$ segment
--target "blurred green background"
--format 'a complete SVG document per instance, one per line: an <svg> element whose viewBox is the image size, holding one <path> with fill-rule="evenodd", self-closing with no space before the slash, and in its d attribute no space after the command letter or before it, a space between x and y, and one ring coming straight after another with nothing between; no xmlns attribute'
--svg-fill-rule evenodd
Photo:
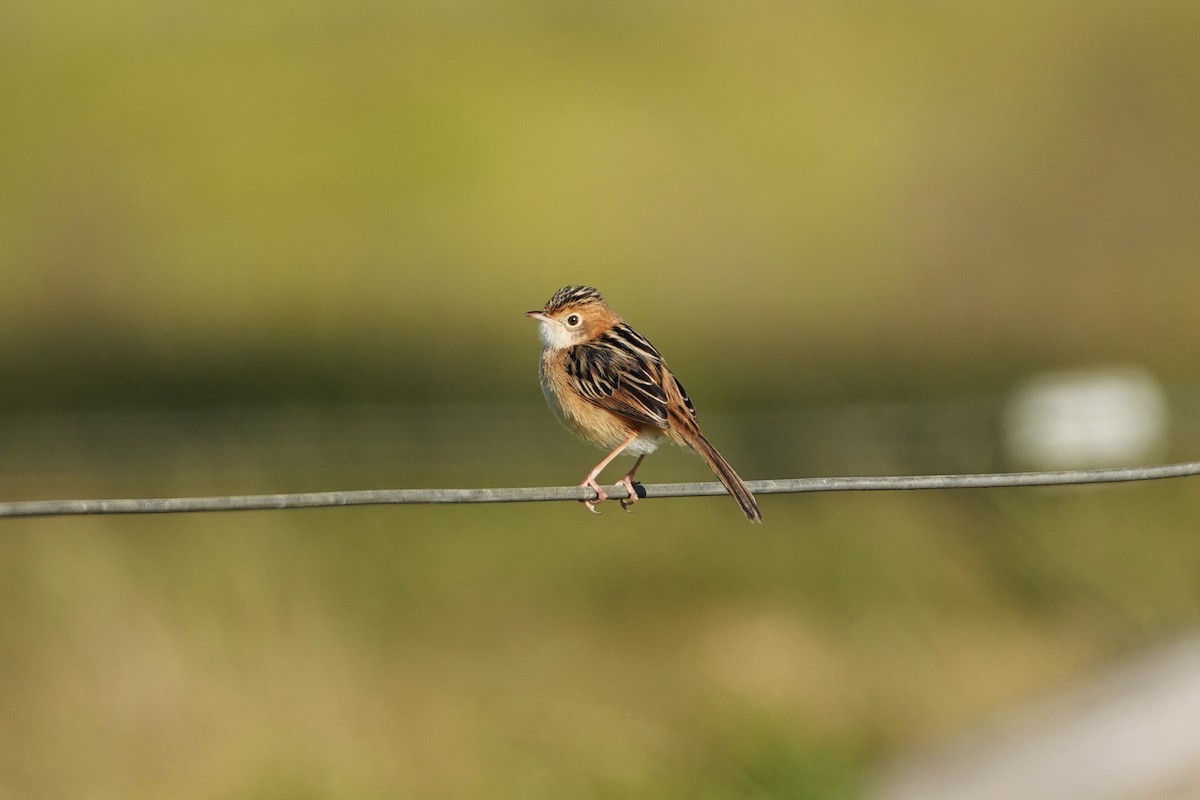
<svg viewBox="0 0 1200 800"><path fill-rule="evenodd" d="M592 283L667 355L694 398L707 431L746 478L1006 468L997 430L1008 389L1041 370L1128 362L1167 386L1173 422L1162 457L1195 457L1200 279L1200 7L1193 3L786 3L326 2L249 4L62 0L0 7L0 455L5 499L575 483L599 455L558 429L537 389L535 329L520 316L565 283ZM1093 489L764 497L765 527L751 530L728 498L662 500L592 518L577 506L411 507L168 517L5 521L0 537L0 797L91 798L677 797L836 798L860 795L873 767L1200 621L1199 495L1190 481ZM707 479L699 460L675 450L653 456L640 474L648 482Z"/></svg>

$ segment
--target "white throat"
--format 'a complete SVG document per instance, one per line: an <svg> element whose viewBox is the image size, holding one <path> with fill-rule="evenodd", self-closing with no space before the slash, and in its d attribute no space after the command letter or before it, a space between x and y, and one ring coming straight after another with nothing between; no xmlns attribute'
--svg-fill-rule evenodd
<svg viewBox="0 0 1200 800"><path fill-rule="evenodd" d="M544 348L554 350L563 349L573 346L576 342L577 337L559 322L552 320L540 320L539 325L539 335Z"/></svg>

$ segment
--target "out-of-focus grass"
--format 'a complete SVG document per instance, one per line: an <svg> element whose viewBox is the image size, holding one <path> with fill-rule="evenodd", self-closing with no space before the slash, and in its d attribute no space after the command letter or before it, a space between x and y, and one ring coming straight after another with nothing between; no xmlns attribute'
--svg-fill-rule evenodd
<svg viewBox="0 0 1200 800"><path fill-rule="evenodd" d="M0 786L7 794L51 797L396 796L850 797L873 762L960 728L1008 703L1061 686L1101 660L1196 623L1198 608L1194 485L1178 483L1046 491L763 497L766 526L748 526L728 498L647 501L629 515L612 506L597 518L573 504L353 509L215 515L7 521L0 539ZM130 477L156 494L190 494L234 473L244 491L330 487L336 479L283 465L236 463L236 449L199 451L151 480L112 464L102 474L65 468L42 482L46 493L128 494ZM549 464L506 450L465 458L362 465L386 485L526 484L585 465L585 451L534 439ZM699 463L666 453L646 465L648 480L698 476Z"/></svg>
<svg viewBox="0 0 1200 800"><path fill-rule="evenodd" d="M588 11L538 3L488 5L259 4L252 13L125 2L99 9L76 3L5 10L0 56L0 270L0 353L64 376L63 405L102 401L105 395L71 390L70 376L100 367L178 386L165 399L186 405L190 375L240 402L284 392L307 356L367 390L413 402L481 389L515 393L528 334L517 315L567 281L595 282L674 359L703 361L716 386L745 403L785 407L797 396L968 387L1027 366L1123 358L1182 375L1196 362L1197 218L1200 23L1191 4L1006 4L996 7L765 4L753 9L667 2ZM262 374L259 384L220 380L218 365ZM371 382L391 370L412 379Z"/></svg>
<svg viewBox="0 0 1200 800"><path fill-rule="evenodd" d="M988 467L970 402L928 426L895 432L890 415L863 420L893 437L881 452L782 424L802 406L921 396L955 403L1045 365L1133 361L1172 383L1195 381L1200 235L1200 21L1195 3L949 4L442 3L62 3L0 6L0 460L7 497L194 494L392 486L539 485L579 476L591 455L511 410L536 401L533 330L519 315L566 282L593 282L669 356L722 447L747 476ZM726 498L662 501L593 519L575 506L368 509L218 516L8 521L0 529L0 795L54 797L847 797L868 763L1067 680L1098 660L1197 621L1196 490L1182 483L1043 492L765 498L766 527L751 530ZM358 403L459 405L455 436L422 436L429 419L342 420L349 445L296 407ZM207 439L204 411L224 405L250 409L237 435ZM698 477L703 468L680 454L654 457L646 481ZM115 411L102 436L54 416L57 409ZM191 430L169 422L180 408L199 413ZM1186 427L1172 428L1179 454L1194 450Z"/></svg>

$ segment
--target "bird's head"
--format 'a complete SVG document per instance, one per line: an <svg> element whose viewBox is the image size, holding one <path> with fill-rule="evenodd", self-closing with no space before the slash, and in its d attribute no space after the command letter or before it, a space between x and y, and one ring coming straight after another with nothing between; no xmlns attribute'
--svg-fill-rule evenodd
<svg viewBox="0 0 1200 800"><path fill-rule="evenodd" d="M603 299L600 293L592 287L572 285L558 290L545 305L543 309L525 312L526 316L539 322L539 334L545 348L552 349L564 349L584 343L594 338L620 320Z"/></svg>

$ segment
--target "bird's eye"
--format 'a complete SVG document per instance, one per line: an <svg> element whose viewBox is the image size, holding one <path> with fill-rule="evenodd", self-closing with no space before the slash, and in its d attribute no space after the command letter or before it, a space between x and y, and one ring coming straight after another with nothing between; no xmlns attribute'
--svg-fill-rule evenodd
<svg viewBox="0 0 1200 800"><path fill-rule="evenodd" d="M572 314L567 317L566 322L568 326L573 327L578 326L581 320L578 314Z"/></svg>

